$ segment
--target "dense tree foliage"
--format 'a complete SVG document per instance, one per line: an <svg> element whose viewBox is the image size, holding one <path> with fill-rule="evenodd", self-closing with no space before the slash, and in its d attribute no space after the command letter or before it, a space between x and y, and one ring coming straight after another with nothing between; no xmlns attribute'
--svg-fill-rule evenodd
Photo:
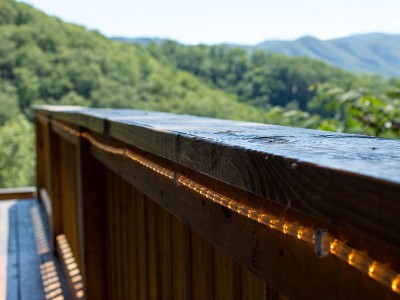
<svg viewBox="0 0 400 300"><path fill-rule="evenodd" d="M34 165L33 155L34 151L33 128L32 124L28 122L24 116L18 115L4 124L0 129L0 182L2 187L8 187L32 184L33 183Z"/></svg>
<svg viewBox="0 0 400 300"><path fill-rule="evenodd" d="M110 40L99 34L46 15L25 4L9 0L0 0L0 187L33 184L33 146L32 105L44 103L51 104L68 104L99 107L129 108L164 111L313 128L320 128L389 136L399 136L399 92L388 87L400 86L394 80L386 81L377 77L353 75L317 61L303 58L291 58L279 55L269 55L258 51L251 54L242 49L222 46L185 46L169 41L143 47Z"/></svg>
<svg viewBox="0 0 400 300"><path fill-rule="evenodd" d="M400 88L395 86L394 88L381 95L374 93L367 89L363 88L347 91L329 84L325 84L317 87L317 91L316 95L308 105L311 110L321 111L328 116L320 126L323 129L365 134L394 138L400 138Z"/></svg>
<svg viewBox="0 0 400 300"><path fill-rule="evenodd" d="M147 47L155 58L159 60L191 73L217 88L236 94L241 102L251 104L262 109L266 109L272 106L290 106L305 109L309 101L315 93L308 88L311 84L330 82L349 89L356 76L349 73L315 60L304 58L293 58L281 55L274 55L261 51L255 51L250 54L244 49L225 46L184 46L172 41L166 41L160 44L152 43Z"/></svg>

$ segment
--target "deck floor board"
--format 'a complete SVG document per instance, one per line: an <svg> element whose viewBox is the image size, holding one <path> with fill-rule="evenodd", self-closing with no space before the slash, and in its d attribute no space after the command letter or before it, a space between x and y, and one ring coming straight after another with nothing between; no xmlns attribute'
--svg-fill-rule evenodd
<svg viewBox="0 0 400 300"><path fill-rule="evenodd" d="M42 275L41 270L46 262L54 263L61 286L61 293L57 293L65 299L69 299L65 279L60 272L61 268L59 263L50 249L44 252L40 247L40 243L43 245L49 245L48 232L48 227L45 221L45 216L42 208L37 200L33 199L15 200L12 204L8 201L0 204L0 217L3 217L0 221L0 242L3 242L3 248L0 254L2 259L5 264L3 272L0 276L2 291L0 288L0 300L5 299L31 300L42 299L46 299L45 284L45 280ZM38 222L42 224L42 234L37 232L35 226ZM37 214L35 219L33 211ZM38 239L42 239L40 240L38 247Z"/></svg>

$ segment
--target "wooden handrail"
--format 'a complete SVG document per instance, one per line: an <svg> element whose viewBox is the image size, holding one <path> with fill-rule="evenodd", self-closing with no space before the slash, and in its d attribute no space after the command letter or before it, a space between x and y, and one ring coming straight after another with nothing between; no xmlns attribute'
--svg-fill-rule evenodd
<svg viewBox="0 0 400 300"><path fill-rule="evenodd" d="M17 188L0 188L0 200L22 199L25 199L34 198L36 194L36 188L34 187L19 187Z"/></svg>
<svg viewBox="0 0 400 300"><path fill-rule="evenodd" d="M259 218L251 218L252 211L271 212L286 222L280 230L284 232L293 224L306 228L326 227L333 237L351 246L341 254L352 266L354 253L367 253L372 260L390 264L395 275L400 265L400 244L398 216L400 211L400 150L400 141L362 136L233 121L141 111L76 108L36 107L38 120L42 119L56 135L86 150L78 151L78 157L84 165L88 154L126 180L168 211L182 220L209 240L221 247L241 263L263 278L271 281L274 286L279 285L257 252L260 242L257 232L250 248L250 258L240 258L243 249L235 249L231 242L220 240L204 226L212 226L208 217L190 214L191 208L196 202L181 203L177 204L165 199L164 193L172 193L177 197L197 198L209 195L207 191L212 191L229 199L237 199L239 204L232 211L240 214L243 207L247 209L244 217L249 214L249 226ZM145 165L135 167L126 162L126 151L130 151L173 173L172 186L147 172ZM195 196L179 187L180 175L199 185L191 190L201 195ZM283 293L301 298L305 295L318 295L318 291L300 293L289 278L289 285ZM95 145L93 141L81 139L84 132L98 143L120 150L120 157ZM222 216L230 220L232 213L227 203ZM371 266L378 268L376 264L368 263L363 267L367 274ZM80 189L85 190L85 180L83 175ZM324 265L334 268L332 260ZM246 243L245 237L236 243ZM221 200L214 203L224 206ZM95 185L89 190L95 193ZM140 177L148 178L144 183ZM394 277L390 282L397 284ZM153 188L149 187L151 178ZM85 222L82 215L80 222ZM83 206L86 200L81 199ZM286 273L284 278L291 277Z"/></svg>

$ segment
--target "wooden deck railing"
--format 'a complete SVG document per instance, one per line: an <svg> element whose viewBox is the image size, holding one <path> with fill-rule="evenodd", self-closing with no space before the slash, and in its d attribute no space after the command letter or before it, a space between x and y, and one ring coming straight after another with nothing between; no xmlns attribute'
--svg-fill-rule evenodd
<svg viewBox="0 0 400 300"><path fill-rule="evenodd" d="M34 198L36 194L36 188L32 187L22 187L18 188L0 188L0 200L21 199Z"/></svg>
<svg viewBox="0 0 400 300"><path fill-rule="evenodd" d="M400 287L400 141L362 136L154 112L45 106L36 108L37 152L37 190L46 207L51 225L54 244L64 262L66 273L70 275L70 285L77 298L99 299L385 299L399 298Z"/></svg>

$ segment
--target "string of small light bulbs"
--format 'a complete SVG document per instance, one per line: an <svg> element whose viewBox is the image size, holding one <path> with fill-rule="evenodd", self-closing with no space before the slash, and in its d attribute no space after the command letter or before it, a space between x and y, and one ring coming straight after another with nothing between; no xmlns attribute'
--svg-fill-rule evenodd
<svg viewBox="0 0 400 300"><path fill-rule="evenodd" d="M88 132L77 130L51 118L51 124L76 137L86 139L94 146L106 152L124 157L141 165L173 181L175 184L182 185L206 198L239 214L284 234L292 236L300 240L313 244L317 256L322 257L332 254L348 264L366 274L378 282L389 288L394 292L400 294L400 274L391 269L385 264L379 262L371 258L364 252L359 251L342 241L335 238L328 232L322 229L302 226L297 223L287 221L282 217L276 216L267 212L256 210L231 198L210 189L172 170L166 168L126 148L121 148L108 145L100 142Z"/></svg>

